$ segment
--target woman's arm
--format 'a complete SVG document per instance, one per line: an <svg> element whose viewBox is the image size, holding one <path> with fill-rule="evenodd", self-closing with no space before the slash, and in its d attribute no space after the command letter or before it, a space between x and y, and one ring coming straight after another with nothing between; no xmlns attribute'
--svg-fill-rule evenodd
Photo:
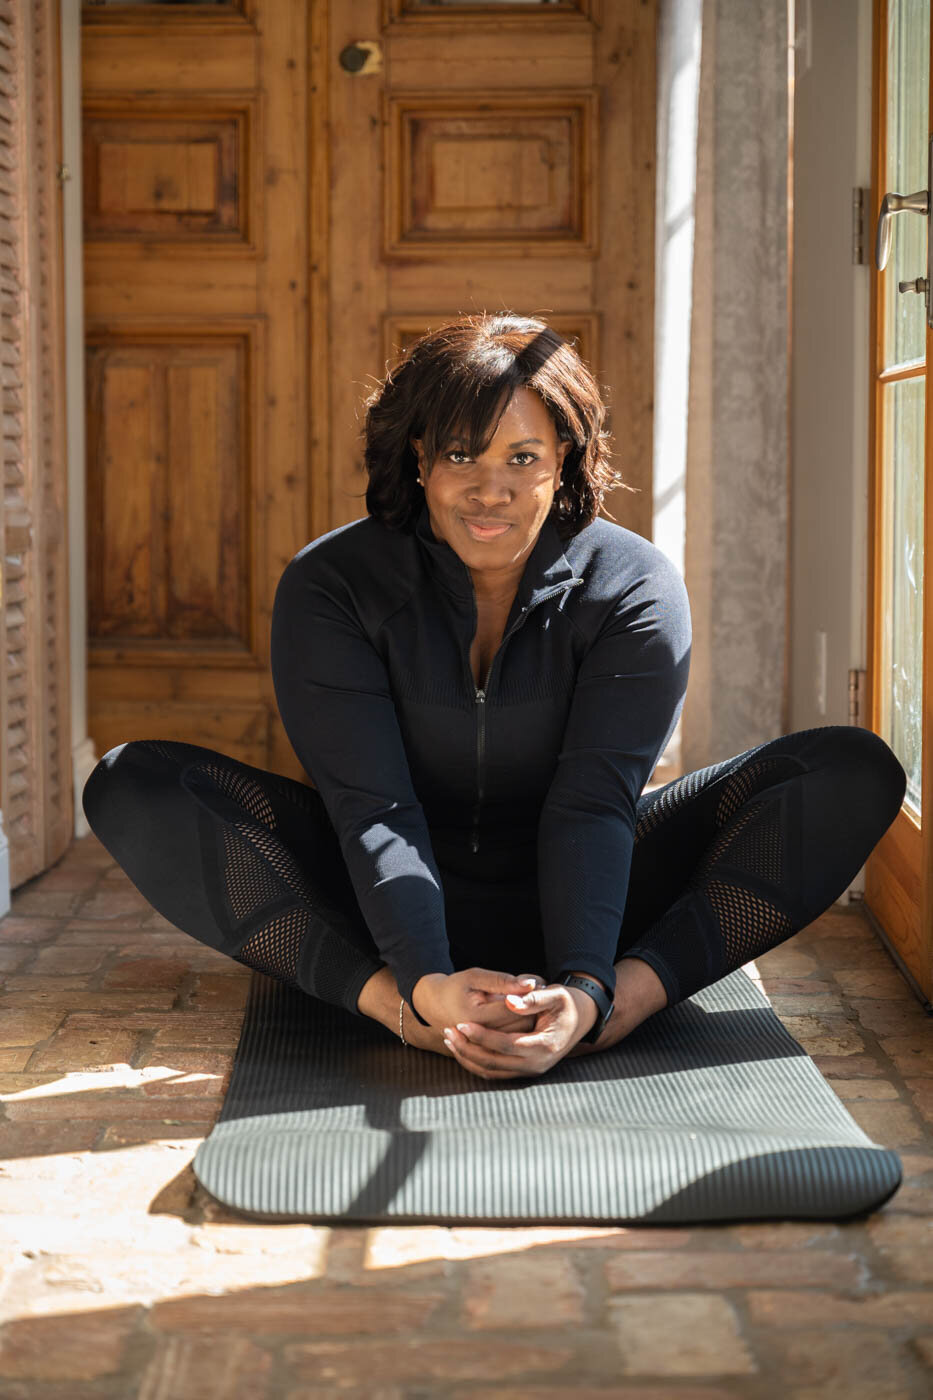
<svg viewBox="0 0 933 1400"><path fill-rule="evenodd" d="M389 966L410 1006L413 985L426 974L453 972L447 936L443 890L424 813L413 786L386 668L356 611L349 582L338 566L344 556L331 560L327 539L322 549L315 543L291 560L280 579L274 601L271 630L271 667L278 709L292 747L317 788L335 830L362 914L382 960Z"/></svg>
<svg viewBox="0 0 933 1400"><path fill-rule="evenodd" d="M687 690L691 644L691 624L688 598L682 575L662 552L646 543L640 578L611 599L603 622L580 663L557 766L543 804L538 829L538 880L547 975L555 984L573 969L597 978L612 991L615 978L613 965L628 892L635 829L637 801L677 723Z"/></svg>

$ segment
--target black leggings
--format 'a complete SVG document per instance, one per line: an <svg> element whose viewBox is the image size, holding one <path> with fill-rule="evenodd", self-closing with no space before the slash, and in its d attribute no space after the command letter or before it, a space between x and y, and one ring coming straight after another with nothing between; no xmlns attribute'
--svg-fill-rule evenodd
<svg viewBox="0 0 933 1400"><path fill-rule="evenodd" d="M857 727L826 726L781 736L724 761L693 772L638 798L630 886L615 959L637 955L657 972L673 1005L792 936L826 910L848 886L901 808L907 774L889 746L873 732ZM333 828L316 789L205 748L175 741L131 741L111 749L94 768L83 790L83 807L92 830L158 912L183 931L254 969L356 1013L360 988L384 963L363 920ZM542 968L504 966L496 970L541 973Z"/></svg>

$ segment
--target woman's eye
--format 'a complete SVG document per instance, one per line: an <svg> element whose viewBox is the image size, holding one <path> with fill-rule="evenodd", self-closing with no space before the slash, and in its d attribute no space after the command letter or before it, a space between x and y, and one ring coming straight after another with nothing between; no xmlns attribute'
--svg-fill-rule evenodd
<svg viewBox="0 0 933 1400"><path fill-rule="evenodd" d="M460 465L473 460L466 453L458 450L452 450L446 454L446 459L452 462L456 465ZM538 460L537 455L529 452L519 452L514 454L513 461L516 461L518 465L528 465ZM519 462L518 459L525 459Z"/></svg>

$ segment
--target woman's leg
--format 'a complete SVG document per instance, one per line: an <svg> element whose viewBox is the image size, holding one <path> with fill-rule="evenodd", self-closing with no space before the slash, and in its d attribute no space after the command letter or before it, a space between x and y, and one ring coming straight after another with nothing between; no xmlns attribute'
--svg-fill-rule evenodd
<svg viewBox="0 0 933 1400"><path fill-rule="evenodd" d="M670 1006L789 938L824 912L849 884L901 809L907 774L886 742L861 727L826 726L785 735L716 765L689 774L639 799L630 886L616 959L640 958L654 970L664 987Z"/></svg>
<svg viewBox="0 0 933 1400"><path fill-rule="evenodd" d="M156 910L184 932L243 963L321 999L357 1012L357 998L364 983L384 965L360 912L336 836L317 790L198 745L155 740L127 742L108 751L85 783L81 802L93 831Z"/></svg>

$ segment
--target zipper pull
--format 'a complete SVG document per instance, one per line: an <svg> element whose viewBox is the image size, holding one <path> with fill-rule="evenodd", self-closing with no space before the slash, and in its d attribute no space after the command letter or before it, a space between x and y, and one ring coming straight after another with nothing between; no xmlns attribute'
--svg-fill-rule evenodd
<svg viewBox="0 0 933 1400"><path fill-rule="evenodd" d="M485 691L481 689L477 689L475 695L476 703L484 703L486 696Z"/></svg>
<svg viewBox="0 0 933 1400"><path fill-rule="evenodd" d="M471 839L471 849L474 854L478 852L478 834L475 828L474 828Z"/></svg>

